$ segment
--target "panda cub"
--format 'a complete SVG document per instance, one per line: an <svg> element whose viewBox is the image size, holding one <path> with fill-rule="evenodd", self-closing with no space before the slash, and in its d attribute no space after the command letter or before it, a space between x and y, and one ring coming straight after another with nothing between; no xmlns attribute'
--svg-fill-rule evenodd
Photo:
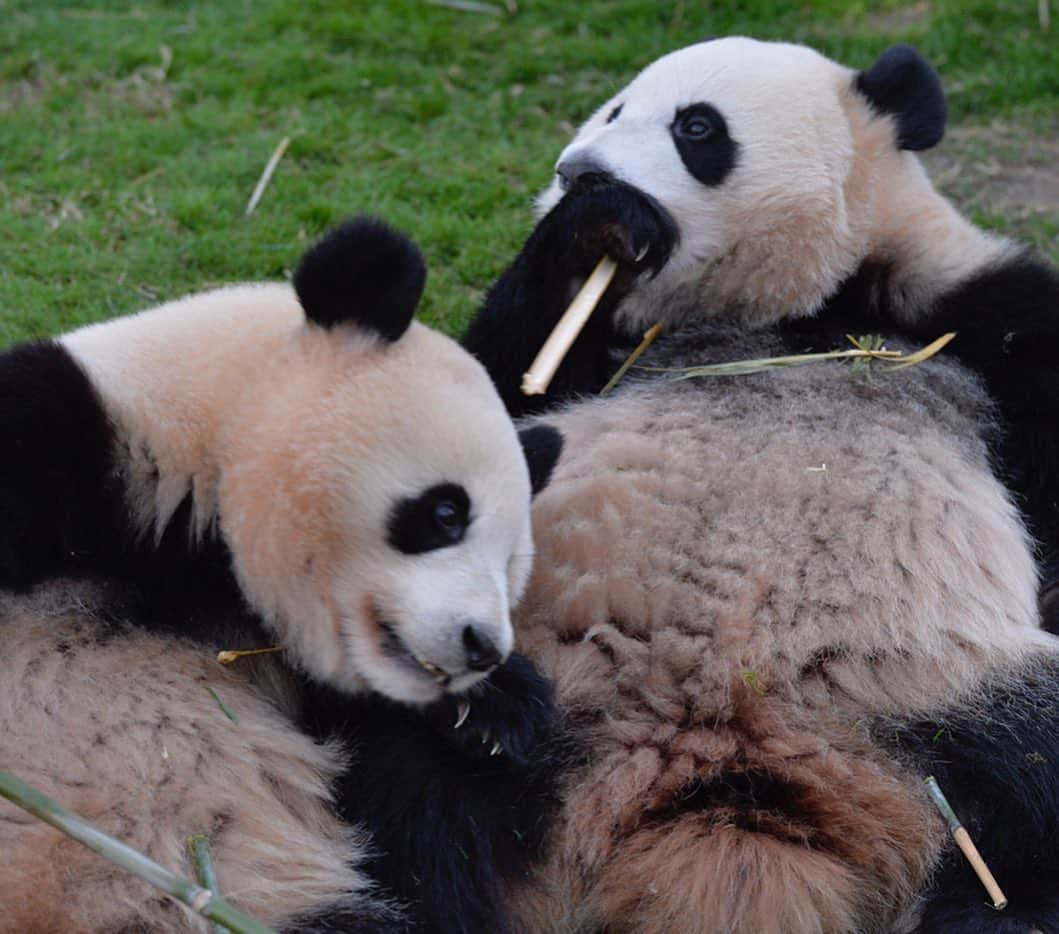
<svg viewBox="0 0 1059 934"><path fill-rule="evenodd" d="M825 932L1059 930L1059 733L1059 644L1039 627L1038 580L1053 581L1057 547L1059 278L1042 260L968 223L933 189L915 154L941 140L947 110L938 77L914 49L896 45L860 73L797 45L724 37L675 52L650 65L587 120L557 160L555 179L538 201L543 216L469 328L463 343L484 362L511 412L546 411L567 442L550 484L533 507L538 559L516 621L520 645L555 683L558 699L587 744L586 759L563 778L561 812L538 872L512 892L519 929L526 932ZM674 381L665 368L848 347L844 334L883 334L892 349L910 349L951 330L959 334L943 355L910 369L856 373L839 363L736 377ZM542 401L521 397L518 383L574 292L603 254L616 259L620 271ZM922 778L934 773L1010 900L995 912L926 796ZM592 398L648 327L659 320L665 328L637 370L605 398Z"/></svg>
<svg viewBox="0 0 1059 934"><path fill-rule="evenodd" d="M186 837L208 833L222 891L254 916L289 931L431 931L439 914L502 925L494 865L516 870L528 853L551 793L546 741L554 729L550 691L531 665L512 653L511 609L524 589L532 559L530 496L544 484L561 445L547 426L517 434L482 367L450 339L411 321L426 275L416 247L376 220L358 219L339 227L305 255L291 285L243 285L200 294L51 340L17 346L0 355L0 610L5 649L0 668L0 763L171 869L183 869ZM0 931L179 931L195 926L189 912L10 806L0 809ZM269 657L225 671L213 661L217 648L259 648L278 642L288 665ZM497 858L469 866L453 856L462 849ZM456 781L456 764L469 762L476 777ZM384 820L397 808L413 828Z"/></svg>

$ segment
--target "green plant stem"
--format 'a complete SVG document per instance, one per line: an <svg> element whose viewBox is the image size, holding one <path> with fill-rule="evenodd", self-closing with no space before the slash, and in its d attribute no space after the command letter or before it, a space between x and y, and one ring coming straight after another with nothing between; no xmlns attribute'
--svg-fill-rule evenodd
<svg viewBox="0 0 1059 934"><path fill-rule="evenodd" d="M219 893L219 886L210 854L208 837L203 834L196 834L189 837L187 844L197 881L204 887L215 893ZM216 923L214 927L215 934L225 934L229 929L222 925Z"/></svg>
<svg viewBox="0 0 1059 934"><path fill-rule="evenodd" d="M5 770L0 769L0 795L81 843L90 849L209 919L224 925L235 934L275 934L274 930L256 921L218 897L209 889L202 888L174 874L139 852L103 832L81 817L69 811L31 786L18 779Z"/></svg>

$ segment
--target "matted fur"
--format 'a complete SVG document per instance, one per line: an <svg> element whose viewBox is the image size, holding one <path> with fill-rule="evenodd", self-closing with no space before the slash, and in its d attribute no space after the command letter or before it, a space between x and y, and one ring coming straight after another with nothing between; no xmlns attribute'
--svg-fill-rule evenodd
<svg viewBox="0 0 1059 934"><path fill-rule="evenodd" d="M547 416L571 441L533 513L539 557L517 623L521 645L557 683L558 698L591 738L590 764L569 780L560 824L539 877L517 897L523 930L667 932L831 932L888 930L922 887L946 837L915 777L881 753L867 726L877 718L943 709L979 681L985 658L998 667L1016 667L1054 644L1036 628L1036 573L1029 541L1006 492L992 475L981 436L990 412L976 379L952 364L931 362L911 371L857 376L839 365L677 385L630 383L609 399L583 402ZM712 344L736 359L780 352L773 339L706 328L659 347L651 364L701 363Z"/></svg>
<svg viewBox="0 0 1059 934"><path fill-rule="evenodd" d="M365 835L336 818L329 786L347 763L336 746L316 744L296 729L281 711L284 696L261 687L269 681L221 668L207 648L98 621L89 608L94 594L59 586L46 588L36 599L0 597L0 621L4 629L4 658L0 680L0 762L12 773L176 873L193 879L185 845L192 834L207 834L222 894L261 921L278 927L324 905L358 907L382 919L392 910L376 897L357 865L368 857ZM174 901L8 802L0 802L0 931L12 934L103 934L140 928L164 934L212 928ZM212 688L239 719L233 724L208 691ZM106 756L104 773L92 766Z"/></svg>

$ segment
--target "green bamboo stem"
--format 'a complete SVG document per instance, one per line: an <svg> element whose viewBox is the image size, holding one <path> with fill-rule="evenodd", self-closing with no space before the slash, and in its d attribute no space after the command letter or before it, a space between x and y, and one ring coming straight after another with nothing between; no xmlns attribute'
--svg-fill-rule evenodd
<svg viewBox="0 0 1059 934"><path fill-rule="evenodd" d="M246 915L217 896L209 889L200 887L176 875L125 844L106 834L84 819L69 811L31 786L16 778L4 769L0 769L0 795L81 843L85 846L207 918L224 925L234 934L277 934L274 930Z"/></svg>
<svg viewBox="0 0 1059 934"><path fill-rule="evenodd" d="M208 837L203 834L195 834L188 838L187 845L198 884L215 893L219 893L219 886L210 854ZM229 929L222 925L214 924L214 934L225 934Z"/></svg>

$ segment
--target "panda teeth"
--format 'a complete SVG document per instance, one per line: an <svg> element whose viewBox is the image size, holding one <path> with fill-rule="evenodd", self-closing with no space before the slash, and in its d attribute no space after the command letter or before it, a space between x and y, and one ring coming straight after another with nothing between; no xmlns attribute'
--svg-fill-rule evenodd
<svg viewBox="0 0 1059 934"><path fill-rule="evenodd" d="M413 657L421 667L436 678L440 682L448 680L449 676L443 669L429 661L418 655L413 653Z"/></svg>
<svg viewBox="0 0 1059 934"><path fill-rule="evenodd" d="M383 617L376 606L375 611L375 619L378 625L386 635L389 641L391 649L398 650L408 660L413 661L434 678L437 683L446 688L451 681L451 677L444 669L415 653L406 645L397 632L395 627Z"/></svg>

